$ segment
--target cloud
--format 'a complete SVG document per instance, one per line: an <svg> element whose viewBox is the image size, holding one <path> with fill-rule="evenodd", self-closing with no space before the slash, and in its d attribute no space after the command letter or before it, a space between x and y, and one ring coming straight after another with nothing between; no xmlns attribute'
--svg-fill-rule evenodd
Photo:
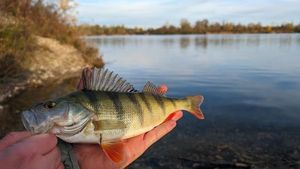
<svg viewBox="0 0 300 169"><path fill-rule="evenodd" d="M238 1L232 0L191 0L187 1L165 0L145 0L141 1L137 0L116 0L112 1L106 0L101 1L97 0L76 0L79 5L77 9L78 13L79 22L84 23L115 25L123 24L130 26L139 26L148 27L152 26L157 27L167 22L173 24L178 24L181 18L186 18L193 22L199 19L207 18L212 21L216 21L220 22L225 21L229 21L245 23L252 22L259 22L267 24L273 23L276 24L291 21L296 23L300 22L300 0L251 0L242 0Z"/></svg>

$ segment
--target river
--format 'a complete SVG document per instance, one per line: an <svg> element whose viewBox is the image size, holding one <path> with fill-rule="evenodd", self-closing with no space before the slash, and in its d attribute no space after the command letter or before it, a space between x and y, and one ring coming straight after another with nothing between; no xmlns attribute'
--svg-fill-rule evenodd
<svg viewBox="0 0 300 169"><path fill-rule="evenodd" d="M269 168L300 168L300 162L300 34L243 34L241 35L172 35L156 36L152 35L126 36L91 36L84 38L89 44L100 49L107 68L118 73L140 90L148 80L156 84L167 84L169 90L167 96L180 97L202 94L205 98L202 108L206 120L197 120L187 112L179 122L176 128L164 138L155 144L140 158L128 167L133 169L144 168ZM14 128L21 129L20 120L16 118L21 110L42 99L53 98L73 90L77 80L76 78L59 84L27 91L8 103L4 108L6 113L0 119L2 126L1 131Z"/></svg>
<svg viewBox="0 0 300 169"><path fill-rule="evenodd" d="M183 119L179 121L175 130L151 148L136 162L129 168L261 168L265 167L276 168L287 168L300 167L300 34L244 34L242 35L184 35L162 36L94 36L85 38L92 45L99 48L106 63L106 67L118 73L138 88L142 88L145 82L149 80L156 84L167 84L169 88L167 96L182 97L190 95L202 94L205 98L202 108L206 118L201 122L186 112Z"/></svg>

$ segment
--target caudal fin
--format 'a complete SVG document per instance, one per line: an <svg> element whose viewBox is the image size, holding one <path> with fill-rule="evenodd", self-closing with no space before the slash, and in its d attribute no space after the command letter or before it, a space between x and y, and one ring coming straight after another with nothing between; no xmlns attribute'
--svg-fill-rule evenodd
<svg viewBox="0 0 300 169"><path fill-rule="evenodd" d="M200 95L196 96L187 96L186 98L189 100L190 104L190 109L186 110L188 111L193 115L199 119L204 119L204 116L200 108L200 106L202 103L204 99L204 97Z"/></svg>

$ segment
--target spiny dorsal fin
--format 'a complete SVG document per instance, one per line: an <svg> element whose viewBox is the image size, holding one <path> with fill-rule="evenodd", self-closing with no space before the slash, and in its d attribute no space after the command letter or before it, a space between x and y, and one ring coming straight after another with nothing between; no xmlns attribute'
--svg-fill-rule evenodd
<svg viewBox="0 0 300 169"><path fill-rule="evenodd" d="M125 80L121 78L118 74L113 73L115 72L110 71L107 69L103 69L93 68L91 74L90 82L86 83L85 89L92 90L101 91L120 92L137 92L132 85Z"/></svg>
<svg viewBox="0 0 300 169"><path fill-rule="evenodd" d="M158 91L158 87L151 82L149 81L144 85L143 92L146 93L150 93L162 96L165 94L163 93L159 90Z"/></svg>

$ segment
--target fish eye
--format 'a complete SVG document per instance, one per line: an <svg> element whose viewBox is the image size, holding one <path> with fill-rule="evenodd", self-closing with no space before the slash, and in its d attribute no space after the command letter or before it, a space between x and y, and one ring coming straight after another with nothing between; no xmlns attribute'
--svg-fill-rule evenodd
<svg viewBox="0 0 300 169"><path fill-rule="evenodd" d="M45 103L44 106L46 108L50 109L56 106L56 103L52 101L49 101Z"/></svg>

